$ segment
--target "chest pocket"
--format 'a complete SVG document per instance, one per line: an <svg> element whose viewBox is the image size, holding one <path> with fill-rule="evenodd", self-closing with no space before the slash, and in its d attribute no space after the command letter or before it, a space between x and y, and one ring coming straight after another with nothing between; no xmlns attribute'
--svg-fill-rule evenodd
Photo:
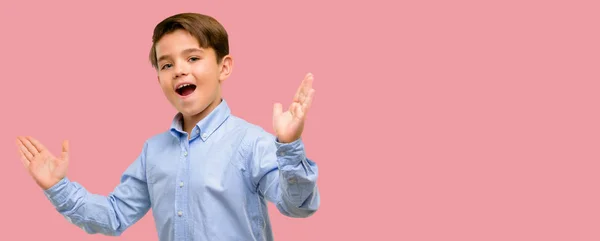
<svg viewBox="0 0 600 241"><path fill-rule="evenodd" d="M146 174L151 203L156 204L165 197L169 197L174 195L174 190L177 172L177 169L179 165L177 161L171 160L152 160L148 165L146 170Z"/></svg>
<svg viewBox="0 0 600 241"><path fill-rule="evenodd" d="M244 178L243 177L244 168L239 163L238 157L236 153L226 152L215 153L206 157L202 160L198 160L200 165L197 165L198 169L192 171L195 173L201 175L193 179L200 178L196 180L198 185L209 190L226 193L238 186L243 185Z"/></svg>
<svg viewBox="0 0 600 241"><path fill-rule="evenodd" d="M152 185L162 183L169 180L169 179L173 179L177 172L177 167L176 163L154 163L148 166L146 171L146 175L148 184Z"/></svg>

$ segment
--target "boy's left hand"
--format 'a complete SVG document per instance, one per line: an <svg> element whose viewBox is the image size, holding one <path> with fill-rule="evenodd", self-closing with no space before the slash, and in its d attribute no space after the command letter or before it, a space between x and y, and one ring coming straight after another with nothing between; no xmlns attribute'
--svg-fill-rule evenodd
<svg viewBox="0 0 600 241"><path fill-rule="evenodd" d="M274 106L273 121L273 125L278 141L282 143L290 143L299 139L302 133L306 116L312 102L315 91L312 87L313 77L311 73L308 73L305 77L298 89L292 103L287 111L283 112L281 103L276 103Z"/></svg>

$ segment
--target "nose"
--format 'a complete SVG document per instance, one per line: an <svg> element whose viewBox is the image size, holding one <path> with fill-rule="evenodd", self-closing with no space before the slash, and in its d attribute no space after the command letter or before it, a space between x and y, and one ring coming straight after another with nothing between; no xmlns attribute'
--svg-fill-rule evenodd
<svg viewBox="0 0 600 241"><path fill-rule="evenodd" d="M175 66L174 77L177 78L182 77L180 76L185 76L187 75L189 71L188 66L184 63L180 63Z"/></svg>

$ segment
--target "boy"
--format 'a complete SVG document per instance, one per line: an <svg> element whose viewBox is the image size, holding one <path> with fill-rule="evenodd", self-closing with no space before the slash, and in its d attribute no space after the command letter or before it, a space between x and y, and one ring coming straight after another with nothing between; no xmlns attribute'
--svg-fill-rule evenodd
<svg viewBox="0 0 600 241"><path fill-rule="evenodd" d="M316 181L318 173L317 164L306 158L301 135L305 119L313 98L312 75L308 74L300 86L289 109L284 113L281 104L275 104L273 118L275 137L261 128L231 114L227 103L221 96L221 84L232 72L233 60L229 54L227 33L221 24L211 17L193 13L173 15L159 23L154 30L150 60L158 75L158 82L167 98L177 111L169 130L147 139L139 156L122 175L119 185L107 197L91 193L79 184L66 178L69 148L68 142L64 141L62 155L56 158L38 141L30 137L18 137L17 143L23 164L57 210L69 221L89 233L100 233L106 235L119 235L145 215L151 207L160 240L274 240L267 211L267 201L273 202L282 214L291 217L309 217L318 209L320 202Z"/></svg>

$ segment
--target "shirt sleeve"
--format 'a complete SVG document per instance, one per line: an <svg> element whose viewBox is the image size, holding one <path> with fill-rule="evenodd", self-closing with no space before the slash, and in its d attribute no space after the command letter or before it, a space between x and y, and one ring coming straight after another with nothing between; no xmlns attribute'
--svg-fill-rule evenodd
<svg viewBox="0 0 600 241"><path fill-rule="evenodd" d="M146 183L145 160L145 154L147 147L146 143L141 154L136 159L126 170L122 175L120 182L112 192L107 196L90 193L83 186L76 182L73 182L66 177L52 187L44 191L46 196L60 214L64 216L69 222L81 228L86 232L91 234L98 233L110 236L119 236L129 227L138 221L147 213L150 208L150 202L148 190Z"/></svg>
<svg viewBox="0 0 600 241"><path fill-rule="evenodd" d="M268 200L274 203L280 212L284 215L291 217L301 218L308 217L317 211L320 204L320 197L317 185L318 169L316 163L306 157L304 146L301 138L291 143L281 143L272 135L267 133L258 138L253 147L252 164L252 176L253 182L258 192Z"/></svg>

